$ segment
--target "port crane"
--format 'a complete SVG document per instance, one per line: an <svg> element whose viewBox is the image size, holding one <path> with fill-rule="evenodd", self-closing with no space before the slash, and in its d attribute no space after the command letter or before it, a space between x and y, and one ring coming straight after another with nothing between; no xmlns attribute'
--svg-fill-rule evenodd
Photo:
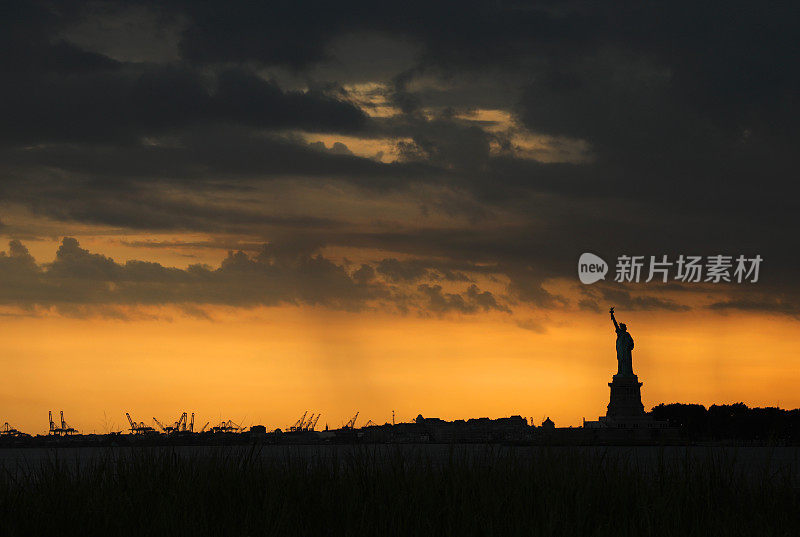
<svg viewBox="0 0 800 537"><path fill-rule="evenodd" d="M355 412L357 413L342 427L345 429L353 429L355 425L359 412Z"/></svg>
<svg viewBox="0 0 800 537"><path fill-rule="evenodd" d="M313 412L309 415L307 410L290 428L289 426L289 431L296 432L301 431L305 432L310 431L314 431L317 423L320 417L321 417L321 413L317 414L313 413Z"/></svg>
<svg viewBox="0 0 800 537"><path fill-rule="evenodd" d="M193 432L195 415L193 412L191 415L191 421L188 421L188 416L187 412L183 412L179 418L171 425L163 425L157 418L153 417L154 422L161 428L161 430L167 434L182 432Z"/></svg>
<svg viewBox="0 0 800 537"><path fill-rule="evenodd" d="M302 424L301 425L301 429L302 431L306 431L313 430L313 424L315 419L315 415L312 411L312 413L306 421Z"/></svg>
<svg viewBox="0 0 800 537"><path fill-rule="evenodd" d="M174 425L173 432L182 432L186 431L187 413L184 411Z"/></svg>
<svg viewBox="0 0 800 537"><path fill-rule="evenodd" d="M223 421L218 425L211 428L210 431L213 433L237 433L241 431L242 427L230 420L227 421Z"/></svg>
<svg viewBox="0 0 800 537"><path fill-rule="evenodd" d="M53 421L52 412L53 411L49 411L49 434L56 436L64 436L76 434L79 432L74 428L67 425L65 421L63 411L60 411L60 427Z"/></svg>
<svg viewBox="0 0 800 537"><path fill-rule="evenodd" d="M13 427L6 421L3 426L0 430L0 436L5 437L15 437L19 438L24 437L29 437L29 435L20 431Z"/></svg>
<svg viewBox="0 0 800 537"><path fill-rule="evenodd" d="M157 418L153 417L153 421L157 424L160 429L165 432L168 432L167 429Z"/></svg>
<svg viewBox="0 0 800 537"><path fill-rule="evenodd" d="M155 433L156 431L153 427L146 425L143 421L138 423L133 420L127 411L125 414L130 425L130 430L132 434L144 434Z"/></svg>
<svg viewBox="0 0 800 537"><path fill-rule="evenodd" d="M309 421L310 425L308 426L307 430L312 431L314 431L319 420L321 416L321 413L314 418L313 422Z"/></svg>
<svg viewBox="0 0 800 537"><path fill-rule="evenodd" d="M289 427L289 431L301 431L303 430L303 426L305 422L308 411L305 411L304 413L293 425Z"/></svg>

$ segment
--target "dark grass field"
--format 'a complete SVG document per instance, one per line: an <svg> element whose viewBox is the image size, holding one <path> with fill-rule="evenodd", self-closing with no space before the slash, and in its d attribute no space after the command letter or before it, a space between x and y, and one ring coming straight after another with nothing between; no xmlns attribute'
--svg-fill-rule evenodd
<svg viewBox="0 0 800 537"><path fill-rule="evenodd" d="M645 463L623 450L551 448L518 449L484 446L357 446L336 448L273 449L213 449L189 452L171 449L100 451L89 457L54 451L27 461L7 460L0 482L0 511L3 535L281 535L461 536L476 535L647 535L708 536L800 535L800 480L794 464L776 466L768 463L742 464L738 450L663 452L654 447Z"/></svg>

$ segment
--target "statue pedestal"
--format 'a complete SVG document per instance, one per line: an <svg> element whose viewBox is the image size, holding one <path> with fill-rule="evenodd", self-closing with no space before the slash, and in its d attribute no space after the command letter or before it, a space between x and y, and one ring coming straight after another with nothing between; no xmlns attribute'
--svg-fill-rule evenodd
<svg viewBox="0 0 800 537"><path fill-rule="evenodd" d="M656 441L675 441L679 438L678 429L670 427L668 421L656 421L649 415L645 413L641 398L641 388L642 384L634 374L615 374L610 385L610 401L607 408L607 414L596 421L584 421L583 428L594 430L588 433L593 441L604 443L617 443L621 444L642 443L652 443Z"/></svg>
<svg viewBox="0 0 800 537"><path fill-rule="evenodd" d="M610 388L610 401L607 408L606 418L639 418L645 415L643 405L641 401L641 393L640 389L642 384L636 375L617 375L613 376L612 382L608 384Z"/></svg>

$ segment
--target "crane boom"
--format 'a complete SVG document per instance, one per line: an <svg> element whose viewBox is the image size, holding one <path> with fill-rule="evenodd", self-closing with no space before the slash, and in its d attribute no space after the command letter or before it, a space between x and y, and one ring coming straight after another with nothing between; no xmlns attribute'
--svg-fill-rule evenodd
<svg viewBox="0 0 800 537"><path fill-rule="evenodd" d="M177 421L175 422L174 429L175 432L181 431L185 431L186 427L187 413L183 412Z"/></svg>
<svg viewBox="0 0 800 537"><path fill-rule="evenodd" d="M154 417L153 418L154 421L162 430L163 431L167 432L166 431L165 427Z"/></svg>
<svg viewBox="0 0 800 537"><path fill-rule="evenodd" d="M308 430L312 423L315 415L313 411L306 421L302 424L301 425L301 430Z"/></svg>
<svg viewBox="0 0 800 537"><path fill-rule="evenodd" d="M354 428L355 423L359 414L358 410L356 413L347 424L345 427L350 429Z"/></svg>

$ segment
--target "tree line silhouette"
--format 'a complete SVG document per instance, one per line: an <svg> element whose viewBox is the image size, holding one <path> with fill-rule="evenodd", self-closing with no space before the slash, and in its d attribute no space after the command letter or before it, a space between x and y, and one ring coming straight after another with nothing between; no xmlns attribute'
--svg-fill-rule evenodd
<svg viewBox="0 0 800 537"><path fill-rule="evenodd" d="M688 439L700 441L707 440L734 440L768 442L785 442L796 443L800 442L800 409L786 410L776 407L750 408L745 404L740 402L728 405L711 405L707 410L703 405L675 403L669 404L660 404L652 408L650 414L655 420L668 420L671 426L681 427Z"/></svg>

